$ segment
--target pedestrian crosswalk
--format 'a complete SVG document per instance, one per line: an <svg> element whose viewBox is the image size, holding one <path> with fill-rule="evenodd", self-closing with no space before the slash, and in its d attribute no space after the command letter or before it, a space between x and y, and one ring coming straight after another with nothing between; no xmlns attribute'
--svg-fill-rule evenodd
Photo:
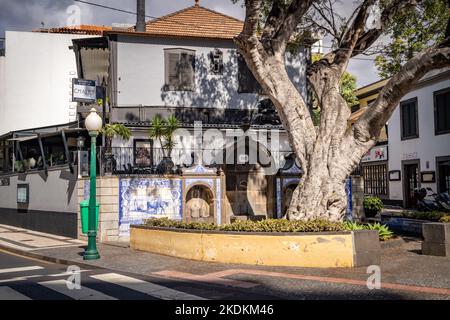
<svg viewBox="0 0 450 320"><path fill-rule="evenodd" d="M160 285L126 276L115 273L109 273L105 274L93 275L92 278L103 281L129 288L129 289L144 293L160 299L167 300L206 300L206 299L193 295L192 295L168 288Z"/></svg>
<svg viewBox="0 0 450 320"><path fill-rule="evenodd" d="M0 300L31 300L30 298L13 289L9 287L4 286L0 286Z"/></svg>
<svg viewBox="0 0 450 320"><path fill-rule="evenodd" d="M45 268L38 266L21 267L4 269L0 269L0 300L25 300L46 299L50 296L57 296L63 299L86 300L117 300L124 296L124 293L134 293L147 299L178 300L208 300L202 297L178 290L159 284L129 276L117 273L107 272L103 273L99 272L89 272L89 270L80 270L85 273L80 282L80 286L76 289L68 279L68 274L64 272L60 272L52 274L45 273ZM35 270L42 271L42 274L36 274ZM25 274L29 271L33 271L33 275ZM118 292L122 293L118 298ZM11 277L7 276L11 273Z"/></svg>

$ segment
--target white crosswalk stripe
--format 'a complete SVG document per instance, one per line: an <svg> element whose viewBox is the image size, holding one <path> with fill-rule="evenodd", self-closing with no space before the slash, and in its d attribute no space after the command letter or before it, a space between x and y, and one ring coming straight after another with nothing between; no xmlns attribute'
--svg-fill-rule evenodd
<svg viewBox="0 0 450 320"><path fill-rule="evenodd" d="M118 300L115 298L107 295L103 293L83 286L79 289L68 289L66 280L53 280L51 281L38 282L38 284L63 294L77 300Z"/></svg>
<svg viewBox="0 0 450 320"><path fill-rule="evenodd" d="M126 276L115 273L108 273L106 274L93 275L89 276L95 279L114 284L122 286L138 292L144 293L157 298L167 300L207 300L207 299L197 296L189 294L152 283Z"/></svg>
<svg viewBox="0 0 450 320"><path fill-rule="evenodd" d="M9 287L4 286L0 286L0 300L31 300L30 298L13 289Z"/></svg>
<svg viewBox="0 0 450 320"><path fill-rule="evenodd" d="M27 267L20 267L14 268L0 269L0 274L9 273L20 272L37 270L44 269L43 267L39 266L29 266Z"/></svg>

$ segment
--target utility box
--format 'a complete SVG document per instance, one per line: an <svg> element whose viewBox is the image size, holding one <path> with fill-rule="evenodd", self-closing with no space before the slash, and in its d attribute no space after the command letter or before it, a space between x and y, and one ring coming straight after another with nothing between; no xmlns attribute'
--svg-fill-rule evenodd
<svg viewBox="0 0 450 320"><path fill-rule="evenodd" d="M80 202L81 223L82 228L82 232L83 234L87 234L89 229L89 223L88 225L89 217L89 202L88 200L84 200ZM95 229L97 232L98 228L99 207L100 206L97 202L96 204L96 208L95 217L96 221L95 224Z"/></svg>

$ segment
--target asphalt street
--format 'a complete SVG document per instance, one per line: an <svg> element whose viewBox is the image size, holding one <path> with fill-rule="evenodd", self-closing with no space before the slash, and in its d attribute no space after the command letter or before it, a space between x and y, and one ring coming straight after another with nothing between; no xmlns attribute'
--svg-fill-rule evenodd
<svg viewBox="0 0 450 320"><path fill-rule="evenodd" d="M275 299L277 297L263 294L249 294L242 290L197 283L190 283L124 273L100 268L78 268L73 265L71 270L67 270L69 266L45 262L0 251L0 300L198 300L221 299ZM76 279L79 275L80 288L75 288Z"/></svg>
<svg viewBox="0 0 450 320"><path fill-rule="evenodd" d="M302 300L339 299L343 300L356 299L382 300L387 299L401 300L406 299L449 299L449 295L424 292L417 292L393 289L369 290L366 286L325 277L280 279L269 274L252 274L230 273L224 281L235 281L230 283L210 283L206 277L204 281L191 281L184 279L168 278L153 276L147 276L102 268L85 268L68 270L68 266L47 262L0 251L0 300L270 300L285 299ZM79 276L80 288L74 287Z"/></svg>

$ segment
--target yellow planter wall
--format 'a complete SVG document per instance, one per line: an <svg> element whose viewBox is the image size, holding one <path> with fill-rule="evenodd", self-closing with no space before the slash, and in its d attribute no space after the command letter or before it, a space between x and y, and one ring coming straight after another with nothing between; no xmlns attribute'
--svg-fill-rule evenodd
<svg viewBox="0 0 450 320"><path fill-rule="evenodd" d="M278 235L223 233L213 233L189 232L165 230L141 227L131 227L130 248L144 251L194 260L225 263L276 266L319 267L352 267L357 265L356 258L353 232L332 234Z"/></svg>

